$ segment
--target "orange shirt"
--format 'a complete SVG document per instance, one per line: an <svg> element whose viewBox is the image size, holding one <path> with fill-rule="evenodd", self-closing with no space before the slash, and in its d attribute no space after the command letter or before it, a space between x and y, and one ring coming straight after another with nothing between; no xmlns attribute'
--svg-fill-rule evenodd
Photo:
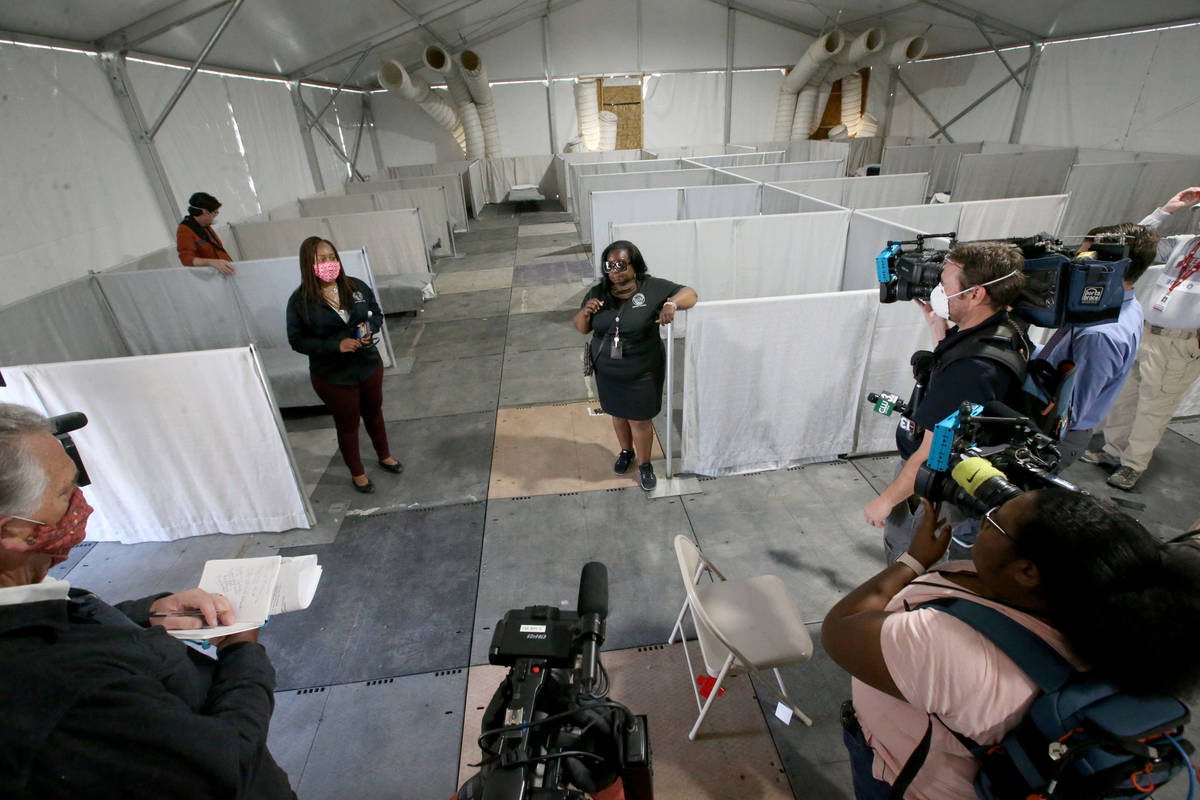
<svg viewBox="0 0 1200 800"><path fill-rule="evenodd" d="M224 248L223 244L211 226L204 228L205 232L212 241L216 243L216 247L196 234L188 225L181 223L177 229L177 249L181 263L186 266L194 266L194 258L212 258L233 260Z"/></svg>

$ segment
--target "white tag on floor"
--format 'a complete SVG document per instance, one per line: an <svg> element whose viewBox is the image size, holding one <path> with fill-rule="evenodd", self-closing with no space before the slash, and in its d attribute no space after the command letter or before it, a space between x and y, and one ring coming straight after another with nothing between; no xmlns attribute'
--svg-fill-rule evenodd
<svg viewBox="0 0 1200 800"><path fill-rule="evenodd" d="M793 711L789 706L782 702L778 702L776 707L775 714L785 725L790 725L793 715Z"/></svg>

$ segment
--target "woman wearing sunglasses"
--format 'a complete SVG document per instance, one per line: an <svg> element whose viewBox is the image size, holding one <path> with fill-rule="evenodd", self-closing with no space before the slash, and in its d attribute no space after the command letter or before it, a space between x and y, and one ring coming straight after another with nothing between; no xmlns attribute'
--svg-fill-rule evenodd
<svg viewBox="0 0 1200 800"><path fill-rule="evenodd" d="M1108 502L1086 494L1053 487L1021 494L984 515L970 561L950 561L931 569L945 554L950 535L937 507L922 499L926 513L906 554L837 603L823 620L822 643L828 654L852 676L853 709L843 708L843 722L856 799L888 798L902 768L929 727L931 738L928 755L903 797L922 800L971 799L978 763L951 730L985 745L997 744L1021 719L1039 687L990 640L964 622L920 603L943 597L964 598L1000 611L1046 641L1077 669L1085 667L1129 692L1186 692L1200 677L1200 551L1188 546L1161 544L1136 521Z"/></svg>
<svg viewBox="0 0 1200 800"><path fill-rule="evenodd" d="M611 417L620 448L614 467L615 474L624 474L636 456L639 466L639 485L647 493L657 485L651 462L653 435L653 418L660 412L665 374L665 351L656 327L671 322L677 310L686 310L697 303L697 293L691 288L649 275L642 254L632 242L620 240L605 247L601 259L604 276L587 294L573 321L577 330L592 337L588 353L594 371L601 407Z"/></svg>

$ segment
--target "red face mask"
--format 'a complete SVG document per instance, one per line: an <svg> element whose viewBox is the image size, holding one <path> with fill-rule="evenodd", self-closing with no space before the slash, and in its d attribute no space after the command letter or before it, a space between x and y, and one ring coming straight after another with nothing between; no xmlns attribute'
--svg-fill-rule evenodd
<svg viewBox="0 0 1200 800"><path fill-rule="evenodd" d="M94 509L88 504L80 488L74 487L67 510L58 522L49 524L14 515L15 518L34 523L39 526L26 537L14 543L11 549L24 552L40 552L49 555L53 565L65 561L71 548L83 541L86 535L86 521Z"/></svg>
<svg viewBox="0 0 1200 800"><path fill-rule="evenodd" d="M313 268L317 276L322 282L327 283L334 281L341 272L341 266L339 261L333 260L314 263Z"/></svg>

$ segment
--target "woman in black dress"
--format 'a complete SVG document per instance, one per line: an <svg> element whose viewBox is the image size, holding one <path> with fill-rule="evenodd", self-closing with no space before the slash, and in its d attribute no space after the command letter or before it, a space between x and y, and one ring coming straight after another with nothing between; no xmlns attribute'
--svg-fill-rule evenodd
<svg viewBox="0 0 1200 800"><path fill-rule="evenodd" d="M644 491L651 491L657 483L650 461L653 439L653 418L660 412L665 374L665 350L656 327L671 322L676 311L691 308L697 301L697 293L691 288L649 275L642 254L631 242L620 240L609 245L602 254L603 279L589 291L572 321L579 332L592 334L589 351L602 408L610 416L621 449L614 465L616 474L625 474L635 454L639 465L639 484Z"/></svg>
<svg viewBox="0 0 1200 800"><path fill-rule="evenodd" d="M302 242L299 255L301 284L290 297L287 308L287 333L292 349L309 356L311 384L334 418L340 452L351 473L353 486L358 492L371 493L375 489L366 474L359 453L358 430L361 416L383 469L398 474L404 469L390 454L382 409L383 364L374 340L382 325L383 315L370 287L364 282L345 274L332 242L313 236Z"/></svg>

